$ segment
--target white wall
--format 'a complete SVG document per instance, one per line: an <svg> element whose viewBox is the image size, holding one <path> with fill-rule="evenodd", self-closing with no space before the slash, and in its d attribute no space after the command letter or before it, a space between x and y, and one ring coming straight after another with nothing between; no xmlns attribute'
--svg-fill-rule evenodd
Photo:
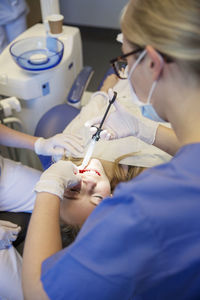
<svg viewBox="0 0 200 300"><path fill-rule="evenodd" d="M64 17L64 22L68 24L73 24L89 26L103 27L116 29L120 28L119 24L119 20L120 14L122 9L129 0L60 0L60 10Z"/></svg>

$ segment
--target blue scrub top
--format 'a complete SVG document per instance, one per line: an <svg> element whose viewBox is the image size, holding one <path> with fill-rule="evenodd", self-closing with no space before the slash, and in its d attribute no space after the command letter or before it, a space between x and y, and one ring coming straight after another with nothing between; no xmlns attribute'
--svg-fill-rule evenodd
<svg viewBox="0 0 200 300"><path fill-rule="evenodd" d="M200 158L200 144L192 144L183 147L169 163L158 166L145 171L136 178L129 182L119 184L112 198L107 198L94 210L82 228L76 240L72 245L49 258L43 262L41 279L45 290L50 299L63 300L68 299L73 300L77 299L86 300L128 300L132 299L141 300L167 300L171 299L182 300L189 300L200 299Z"/></svg>

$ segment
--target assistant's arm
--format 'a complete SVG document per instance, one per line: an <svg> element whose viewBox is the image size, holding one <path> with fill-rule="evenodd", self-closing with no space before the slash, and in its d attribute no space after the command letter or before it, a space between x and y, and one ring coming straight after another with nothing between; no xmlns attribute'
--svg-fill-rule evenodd
<svg viewBox="0 0 200 300"><path fill-rule="evenodd" d="M8 127L4 125L0 124L0 144L5 146L19 148L24 148L32 150L36 152L36 154L47 155L56 155L60 156L64 155L66 151L72 155L77 156L83 152L83 147L80 143L80 138L75 136L68 135L63 133L57 134L51 137L46 139L42 137L37 137L17 131Z"/></svg>
<svg viewBox="0 0 200 300"><path fill-rule="evenodd" d="M36 141L38 138L15 130L8 127L2 124L0 124L0 144L6 146L20 148L24 148L32 150L34 150L34 145Z"/></svg>

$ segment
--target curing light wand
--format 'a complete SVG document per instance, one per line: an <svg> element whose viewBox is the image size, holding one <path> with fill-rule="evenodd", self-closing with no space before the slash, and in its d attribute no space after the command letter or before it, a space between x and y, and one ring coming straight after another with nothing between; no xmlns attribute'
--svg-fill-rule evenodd
<svg viewBox="0 0 200 300"><path fill-rule="evenodd" d="M110 97L108 106L104 115L99 126L97 129L96 133L92 136L92 139L88 147L88 149L85 156L83 161L79 169L84 169L87 165L91 157L94 150L95 143L100 139L100 132L101 134L103 124L106 118L112 104L113 104L117 97L117 92L113 91L112 90L112 95L110 95L111 93L109 90L109 97Z"/></svg>

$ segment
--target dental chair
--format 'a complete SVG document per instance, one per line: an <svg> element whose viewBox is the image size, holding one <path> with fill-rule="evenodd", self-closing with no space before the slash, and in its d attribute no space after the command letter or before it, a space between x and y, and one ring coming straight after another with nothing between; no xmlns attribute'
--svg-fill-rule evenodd
<svg viewBox="0 0 200 300"><path fill-rule="evenodd" d="M70 122L77 116L80 111L80 109L74 107L66 103L67 104L62 104L55 106L46 113L44 115L39 121L35 131L35 136L39 136L41 137L48 138L58 133L61 133ZM52 164L52 160L51 156L47 156L39 155L39 158L41 162L43 169L45 170Z"/></svg>
<svg viewBox="0 0 200 300"><path fill-rule="evenodd" d="M93 74L93 69L89 66L85 66L78 75L72 86L70 91L67 97L67 102L63 104L57 105L53 107L42 116L37 125L34 135L42 137L47 138L59 133L62 133L66 126L79 114L81 106L80 104L84 93ZM52 163L52 159L51 156L46 156L38 155L41 162L42 166L44 170L48 168Z"/></svg>

